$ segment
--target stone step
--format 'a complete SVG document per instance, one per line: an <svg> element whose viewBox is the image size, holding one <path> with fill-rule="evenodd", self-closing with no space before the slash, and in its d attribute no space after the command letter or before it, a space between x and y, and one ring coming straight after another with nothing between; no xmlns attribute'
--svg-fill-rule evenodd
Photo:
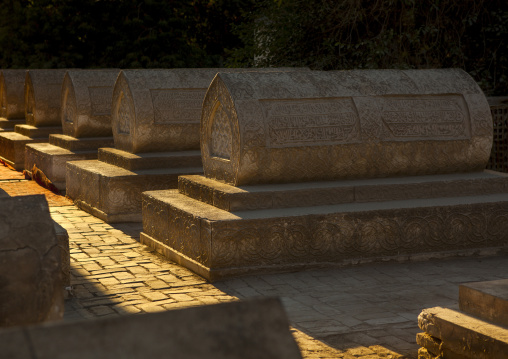
<svg viewBox="0 0 508 359"><path fill-rule="evenodd" d="M466 283L459 286L459 308L463 311L474 316L508 328L508 279L490 281Z"/></svg>
<svg viewBox="0 0 508 359"><path fill-rule="evenodd" d="M508 359L508 329L486 322L466 314L446 308L434 307L435 308L424 309L420 314L418 318L418 325L424 332L433 337L438 339L451 351L463 358L480 359Z"/></svg>
<svg viewBox="0 0 508 359"><path fill-rule="evenodd" d="M25 119L12 119L0 118L0 129L13 131L15 126L16 125L25 123Z"/></svg>
<svg viewBox="0 0 508 359"><path fill-rule="evenodd" d="M186 151L164 152L142 153L137 153L135 154L113 148L99 148L98 160L131 171L149 169L172 168L202 167L201 156L201 151Z"/></svg>
<svg viewBox="0 0 508 359"><path fill-rule="evenodd" d="M114 141L112 136L108 137L99 137L77 138L61 134L51 134L49 137L49 142L50 144L72 151L97 150L102 147L110 147L114 146Z"/></svg>
<svg viewBox="0 0 508 359"><path fill-rule="evenodd" d="M492 171L479 172L388 178L300 183L256 185L236 187L201 176L182 176L179 180L179 189L180 193L227 211L235 211L317 206L345 204L357 204L373 202L384 202L404 200L460 197L504 193L508 193L508 175Z"/></svg>
<svg viewBox="0 0 508 359"><path fill-rule="evenodd" d="M38 127L29 125L15 125L15 132L33 139L36 138L43 138L48 139L50 134L57 134L62 133L62 126L42 126Z"/></svg>

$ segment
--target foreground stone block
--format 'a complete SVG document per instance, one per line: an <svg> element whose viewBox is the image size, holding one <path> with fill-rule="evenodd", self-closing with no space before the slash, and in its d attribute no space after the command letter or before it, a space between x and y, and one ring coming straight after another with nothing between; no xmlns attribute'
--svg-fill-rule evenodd
<svg viewBox="0 0 508 359"><path fill-rule="evenodd" d="M418 318L419 327L431 336L440 340L453 352L458 354L461 358L490 359L504 359L508 358L508 329L488 323L462 313L449 309L438 307L433 308L424 309Z"/></svg>
<svg viewBox="0 0 508 359"><path fill-rule="evenodd" d="M402 259L449 254L469 253L477 248L502 247L508 244L508 176L492 172L483 172L490 153L492 126L489 106L481 90L465 72L451 69L407 71L394 70L284 73L219 73L211 84L204 99L201 124L201 147L205 176L180 176L178 190L146 192L143 196L143 231L141 241L210 280L245 274L364 262L392 258Z"/></svg>
<svg viewBox="0 0 508 359"><path fill-rule="evenodd" d="M35 164L60 191L66 191L66 163L72 161L97 159L98 148L114 146L111 127L111 105L114 85L120 69L108 69L106 70L69 70L65 75L61 91L61 114L60 119L64 134L49 134L49 143L28 144L26 148L24 169L30 172Z"/></svg>
<svg viewBox="0 0 508 359"><path fill-rule="evenodd" d="M66 279L62 273L62 251L55 232L54 224L50 217L48 205L43 195L0 198L0 219L2 230L0 237L0 326L11 326L32 324L62 318L64 309L63 294L63 286Z"/></svg>
<svg viewBox="0 0 508 359"><path fill-rule="evenodd" d="M281 304L277 299L262 299L242 302L237 302L156 313L78 322L29 327L24 329L0 331L0 356L10 354L9 358L19 359L66 358L110 358L114 357L130 359L174 357L183 359L200 358L242 359L255 358L302 358L298 348L290 333L288 321ZM21 350L15 351L14 345L19 346ZM29 347L31 355L25 348Z"/></svg>
<svg viewBox="0 0 508 359"><path fill-rule="evenodd" d="M0 131L13 131L15 125L25 123L24 112L24 84L25 82L26 70L0 70Z"/></svg>
<svg viewBox="0 0 508 359"><path fill-rule="evenodd" d="M0 158L16 169L21 171L24 167L25 151L25 144L32 143L48 142L48 138L50 134L62 134L62 129L60 119L60 93L64 76L67 70L59 69L52 69L50 70L29 70L26 72L24 89L24 102L25 124L17 124L14 128L15 132L9 133L0 133Z"/></svg>
<svg viewBox="0 0 508 359"><path fill-rule="evenodd" d="M481 282L476 282L463 284L459 286L459 302L460 310L464 312L479 318L508 328L508 279Z"/></svg>

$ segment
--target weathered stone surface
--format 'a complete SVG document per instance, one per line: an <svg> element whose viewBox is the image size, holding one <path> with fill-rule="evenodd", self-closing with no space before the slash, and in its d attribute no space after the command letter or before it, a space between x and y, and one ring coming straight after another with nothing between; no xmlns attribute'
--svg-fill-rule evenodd
<svg viewBox="0 0 508 359"><path fill-rule="evenodd" d="M175 190L147 192L143 194L143 225L142 242L157 249L173 260L182 264L206 278L211 280L254 272L264 272L343 264L387 258L410 258L416 254L448 251L453 252L474 248L504 246L508 243L508 193L445 198L431 198L315 206L228 212L186 196Z"/></svg>
<svg viewBox="0 0 508 359"><path fill-rule="evenodd" d="M103 69L101 70L70 70L66 72L61 90L61 121L64 135L71 136L76 138L89 137L103 137L112 136L111 123L111 114L113 90L120 69Z"/></svg>
<svg viewBox="0 0 508 359"><path fill-rule="evenodd" d="M65 192L66 186L66 163L70 161L87 160L92 160L97 158L97 150L87 151L72 151L46 143L27 143L25 146L24 169L30 174L34 165L45 174L48 179L61 191Z"/></svg>
<svg viewBox="0 0 508 359"><path fill-rule="evenodd" d="M264 183L278 183L467 172L483 170L489 158L492 141L492 120L488 103L482 91L467 73L458 69L438 70L369 70L322 72L257 73L219 73L210 85L203 103L201 126L201 148L205 176L236 185Z"/></svg>
<svg viewBox="0 0 508 359"><path fill-rule="evenodd" d="M419 314L418 321L419 327L428 334L445 342L447 347L451 350L464 358L487 359L504 359L508 358L508 329L497 326L477 319L471 316L449 309L438 307L425 309Z"/></svg>
<svg viewBox="0 0 508 359"><path fill-rule="evenodd" d="M26 70L1 70L0 75L0 119L11 120L22 119L24 123L25 118L24 105L24 89Z"/></svg>
<svg viewBox="0 0 508 359"><path fill-rule="evenodd" d="M23 196L1 199L0 214L1 230L0 239L0 326L7 326L24 325L62 318L64 307L63 299L62 252L55 231L54 224L50 217L48 205L43 195Z"/></svg>
<svg viewBox="0 0 508 359"><path fill-rule="evenodd" d="M461 359L465 357L461 354L458 354L452 351L447 347L445 342L433 337L426 333L417 333L416 340L417 344L424 348L429 358L435 358L437 357L451 359Z"/></svg>
<svg viewBox="0 0 508 359"><path fill-rule="evenodd" d="M76 358L95 358L99 359L116 357L130 359L174 357L184 359L199 358L220 359L279 358L296 359L302 357L289 329L289 322L278 299L261 299L241 302L236 302L149 314L128 316L54 325L36 326L18 330L27 332L22 346L30 348L31 356L18 356L17 358L43 359ZM2 344L9 340L22 341L21 337L12 330L0 332L0 357L11 348L10 343Z"/></svg>
<svg viewBox="0 0 508 359"><path fill-rule="evenodd" d="M476 282L463 284L459 286L459 306L461 310L476 317L504 326L508 329L508 279L481 282Z"/></svg>
<svg viewBox="0 0 508 359"><path fill-rule="evenodd" d="M38 143L47 141L43 138L39 139L34 139L20 134L16 132L5 132L0 134L0 158L13 167L17 170L23 170L24 166L25 152L25 145L28 143Z"/></svg>
<svg viewBox="0 0 508 359"><path fill-rule="evenodd" d="M257 71L309 71L305 68L293 69L231 69L203 68L205 69L122 70L116 82L113 94L112 127L115 141L115 148L132 153L177 151L190 150L199 150L200 140L199 130L201 114L201 107L206 90L218 71L236 72Z"/></svg>
<svg viewBox="0 0 508 359"><path fill-rule="evenodd" d="M60 112L61 106L61 93L64 76L67 70L63 69L49 69L47 70L28 70L26 74L25 85L25 120L28 125L39 127L42 126L61 126Z"/></svg>
<svg viewBox="0 0 508 359"><path fill-rule="evenodd" d="M182 174L197 174L202 173L202 167L143 169L132 171L97 160L67 162L66 177L66 193L80 208L109 223L134 221L141 222L141 194L145 191L177 187L178 176Z"/></svg>

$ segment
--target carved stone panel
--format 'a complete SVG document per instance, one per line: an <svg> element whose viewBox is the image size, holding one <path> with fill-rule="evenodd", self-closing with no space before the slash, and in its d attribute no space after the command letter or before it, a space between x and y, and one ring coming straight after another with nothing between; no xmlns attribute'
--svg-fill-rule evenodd
<svg viewBox="0 0 508 359"><path fill-rule="evenodd" d="M380 70L284 73L219 73L210 86L203 104L201 137L205 176L235 185L404 176L480 171L485 167L489 157L492 140L492 123L488 104L481 90L465 72L455 69L445 70L420 70L416 71ZM229 123L236 129L232 133L233 157L226 163L222 156L214 156L209 147L221 137L209 129L215 120L217 103L229 105Z"/></svg>

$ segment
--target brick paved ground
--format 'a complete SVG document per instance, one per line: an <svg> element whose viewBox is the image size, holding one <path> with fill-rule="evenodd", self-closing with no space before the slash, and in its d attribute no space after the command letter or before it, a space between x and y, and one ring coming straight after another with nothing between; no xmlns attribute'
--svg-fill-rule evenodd
<svg viewBox="0 0 508 359"><path fill-rule="evenodd" d="M142 225L133 223L110 225L78 209L63 197L54 195L29 181L13 182L1 180L13 175L0 167L0 189L12 195L44 192L49 200L52 217L69 232L74 296L66 302L65 321L167 310L217 303L258 296L277 296L281 298L291 321L293 333L299 344L305 358L416 358L417 315L424 308L438 306L457 308L458 284L470 281L490 280L508 277L508 254L470 257L407 263L384 263L345 268L313 270L302 272L247 277L210 284L191 272L163 258L137 242Z"/></svg>

